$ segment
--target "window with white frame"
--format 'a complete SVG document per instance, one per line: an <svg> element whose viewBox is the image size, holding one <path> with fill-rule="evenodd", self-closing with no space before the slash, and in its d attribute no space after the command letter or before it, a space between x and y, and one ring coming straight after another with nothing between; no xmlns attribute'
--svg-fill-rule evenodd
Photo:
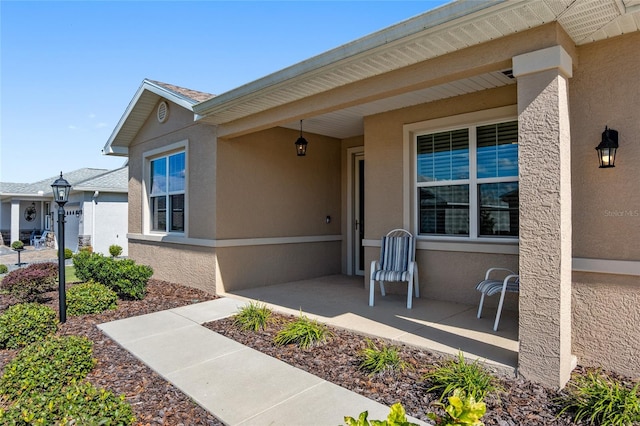
<svg viewBox="0 0 640 426"><path fill-rule="evenodd" d="M185 182L186 172L185 151L151 159L149 170L150 174L149 178L150 188L149 195L150 217L150 230L157 232L168 232L183 233L185 229Z"/></svg>
<svg viewBox="0 0 640 426"><path fill-rule="evenodd" d="M504 237L517 238L519 225L518 212L518 121L509 121L488 124L474 125L428 133L417 133L415 139L415 162L417 198L417 231L420 236L466 237L470 239Z"/></svg>

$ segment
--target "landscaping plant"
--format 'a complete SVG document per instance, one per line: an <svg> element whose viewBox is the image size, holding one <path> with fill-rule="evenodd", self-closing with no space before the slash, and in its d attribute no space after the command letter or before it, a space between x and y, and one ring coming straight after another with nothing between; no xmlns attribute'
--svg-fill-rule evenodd
<svg viewBox="0 0 640 426"><path fill-rule="evenodd" d="M8 292L19 300L25 302L33 302L38 300L39 296L43 293L57 289L58 266L54 263L48 262L46 263L34 263L24 268L20 268L10 272L4 277L0 283L0 289Z"/></svg>
<svg viewBox="0 0 640 426"><path fill-rule="evenodd" d="M303 349L307 349L313 345L328 340L332 335L331 331L324 325L315 320L311 320L301 313L299 318L293 322L289 323L284 329L278 332L274 338L274 343L280 346L292 343L296 344Z"/></svg>
<svg viewBox="0 0 640 426"><path fill-rule="evenodd" d="M390 408L390 412L386 420L381 421L379 420L367 420L368 412L366 411L362 412L357 419L347 416L343 417L347 426L417 426L417 424L408 421L406 415L404 408L400 403L395 403Z"/></svg>
<svg viewBox="0 0 640 426"><path fill-rule="evenodd" d="M67 299L67 311L68 315L73 316L88 314L95 314L103 312L110 309L116 309L118 297L116 293L104 285L92 281L75 285L67 290L66 301Z"/></svg>
<svg viewBox="0 0 640 426"><path fill-rule="evenodd" d="M6 274L8 271L8 269L7 265L3 264L0 264L0 274Z"/></svg>
<svg viewBox="0 0 640 426"><path fill-rule="evenodd" d="M257 331L265 329L271 319L272 311L268 308L266 304L251 301L249 304L242 307L238 311L234 316L234 325L239 326L241 329L246 330Z"/></svg>
<svg viewBox="0 0 640 426"><path fill-rule="evenodd" d="M16 401L34 394L58 391L75 381L83 379L94 366L95 361L92 357L92 342L85 337L71 336L53 337L33 343L21 350L15 358L8 363L0 380L0 395L5 399Z"/></svg>
<svg viewBox="0 0 640 426"><path fill-rule="evenodd" d="M123 250L121 246L117 245L110 245L109 250L110 255L115 258L116 257L120 256Z"/></svg>
<svg viewBox="0 0 640 426"><path fill-rule="evenodd" d="M456 388L448 398L449 404L444 409L446 416L441 417L433 413L428 413L428 417L437 423L434 423L439 426L455 426L459 425L470 426L484 426L484 422L479 421L486 412L486 406L484 402L477 402L472 395L467 395L463 389Z"/></svg>
<svg viewBox="0 0 640 426"><path fill-rule="evenodd" d="M64 259L71 259L73 257L73 253L71 249L67 248L65 248L64 251Z"/></svg>
<svg viewBox="0 0 640 426"><path fill-rule="evenodd" d="M574 413L574 421L579 422L584 421L591 425L614 426L640 425L640 381L634 385L619 382L598 371L590 371L585 375L576 375L568 384L559 402L563 405L561 413L569 411Z"/></svg>
<svg viewBox="0 0 640 426"><path fill-rule="evenodd" d="M362 359L360 364L360 368L367 371L372 375L379 373L390 371L404 370L407 366L407 363L400 358L399 348L394 346L384 345L380 348L370 339L366 339L367 347L360 352L359 354Z"/></svg>
<svg viewBox="0 0 640 426"><path fill-rule="evenodd" d="M472 363L467 363L462 352L459 352L457 359L448 360L431 372L422 377L431 384L427 391L430 392L435 390L441 392L440 400L442 401L445 397L451 395L455 389L459 388L464 390L471 397L478 401L482 401L488 393L496 391L500 389L497 379L495 378L481 367L477 360Z"/></svg>
<svg viewBox="0 0 640 426"><path fill-rule="evenodd" d="M19 250L24 249L24 243L22 243L22 241L17 240L13 242L12 241L11 248L15 250Z"/></svg>
<svg viewBox="0 0 640 426"><path fill-rule="evenodd" d="M58 322L56 312L50 307L34 303L27 303L25 304L19 304L9 307L0 317L0 348L14 349L22 347L41 340L57 331Z"/></svg>

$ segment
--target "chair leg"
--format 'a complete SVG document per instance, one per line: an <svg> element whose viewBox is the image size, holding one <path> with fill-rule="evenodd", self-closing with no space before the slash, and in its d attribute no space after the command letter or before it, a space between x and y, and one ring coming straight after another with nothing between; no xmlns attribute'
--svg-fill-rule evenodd
<svg viewBox="0 0 640 426"><path fill-rule="evenodd" d="M506 279L505 279L501 293L499 304L497 310L496 317L493 329L495 331L497 331L503 305L505 295L506 291L507 282L508 278Z"/></svg>
<svg viewBox="0 0 640 426"><path fill-rule="evenodd" d="M481 316L483 305L484 300L485 296L485 293L482 293L481 296L480 303L479 301L479 306L477 314L477 317L478 319L482 317Z"/></svg>
<svg viewBox="0 0 640 426"><path fill-rule="evenodd" d="M374 300L375 286L375 282L372 278L370 281L370 289L369 302L369 306L374 306Z"/></svg>
<svg viewBox="0 0 640 426"><path fill-rule="evenodd" d="M418 298L420 297L419 292L419 285L418 268L416 263L414 266L414 285L415 297Z"/></svg>
<svg viewBox="0 0 640 426"><path fill-rule="evenodd" d="M381 294L382 296L386 296L386 293L384 283L383 281L379 281L380 288Z"/></svg>
<svg viewBox="0 0 640 426"><path fill-rule="evenodd" d="M407 297L407 309L411 309L412 307L413 288L414 286L413 275L410 275L409 278L408 282Z"/></svg>

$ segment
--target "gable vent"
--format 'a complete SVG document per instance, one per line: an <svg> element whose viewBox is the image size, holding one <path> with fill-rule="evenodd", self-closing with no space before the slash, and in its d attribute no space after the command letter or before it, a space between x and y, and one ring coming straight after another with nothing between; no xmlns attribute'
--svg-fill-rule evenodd
<svg viewBox="0 0 640 426"><path fill-rule="evenodd" d="M160 123L164 123L167 120L169 112L167 103L163 101L158 105L157 114L157 118Z"/></svg>

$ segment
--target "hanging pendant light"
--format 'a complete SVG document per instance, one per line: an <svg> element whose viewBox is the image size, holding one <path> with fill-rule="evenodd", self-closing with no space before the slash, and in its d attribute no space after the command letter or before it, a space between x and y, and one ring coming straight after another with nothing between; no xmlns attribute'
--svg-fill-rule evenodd
<svg viewBox="0 0 640 426"><path fill-rule="evenodd" d="M308 143L306 139L303 137L302 132L302 120L300 120L300 136L295 143L296 148L297 156L305 156L306 154L307 147Z"/></svg>

